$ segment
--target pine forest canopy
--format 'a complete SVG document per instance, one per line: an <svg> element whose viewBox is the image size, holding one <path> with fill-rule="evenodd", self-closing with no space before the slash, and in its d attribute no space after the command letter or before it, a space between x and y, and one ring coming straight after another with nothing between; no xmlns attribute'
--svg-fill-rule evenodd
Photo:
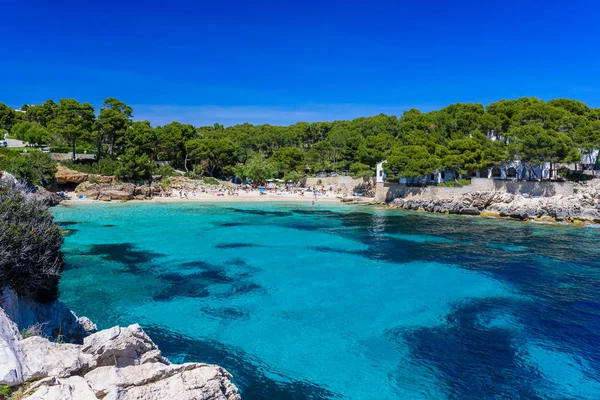
<svg viewBox="0 0 600 400"><path fill-rule="evenodd" d="M184 169L194 174L221 177L235 175L263 181L269 178L296 180L305 175L323 171L349 171L352 176L373 175L375 164L387 158L386 173L393 177L418 177L443 169L449 169L465 174L510 160L520 160L530 164L570 162L579 163L584 155L590 157L600 146L600 109L592 108L577 100L557 99L546 102L532 97L494 102L485 107L481 104L453 104L439 110L424 113L416 109L405 111L400 118L383 114L351 120L328 122L301 122L288 126L254 125L247 123L228 127L218 124L200 127L175 122L154 128L148 121L133 121L134 109L115 98L106 99L97 113L90 104L71 99L49 100L40 105L23 106L18 112L0 102L0 128L10 132L12 137L34 143L44 143L76 150L83 149L98 155L98 163L126 179L144 179L156 169L155 161L170 161L174 167Z"/></svg>

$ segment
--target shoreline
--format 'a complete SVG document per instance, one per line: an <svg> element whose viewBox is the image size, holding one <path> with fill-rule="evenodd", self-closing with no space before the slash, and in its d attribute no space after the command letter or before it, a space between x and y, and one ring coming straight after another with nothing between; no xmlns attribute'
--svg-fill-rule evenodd
<svg viewBox="0 0 600 400"><path fill-rule="evenodd" d="M312 204L313 197L294 195L279 196L273 195L267 195L265 196L218 196L172 197L155 197L143 200L115 200L109 201L73 198L61 201L61 204L67 205L78 204L119 203L125 202L140 203L307 203ZM325 196L321 196L316 198L315 205L321 203L334 204L336 203L345 204L342 198ZM350 202L347 204L376 204L372 202Z"/></svg>

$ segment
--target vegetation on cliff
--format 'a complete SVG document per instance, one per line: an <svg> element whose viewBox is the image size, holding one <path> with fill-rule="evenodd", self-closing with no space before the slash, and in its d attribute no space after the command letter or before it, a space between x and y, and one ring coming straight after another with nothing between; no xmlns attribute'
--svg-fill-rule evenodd
<svg viewBox="0 0 600 400"><path fill-rule="evenodd" d="M53 186L56 182L55 173L56 175L56 165L50 158L48 154L40 152L33 152L21 155L7 149L0 149L0 171L6 171L10 173L20 180L34 186L48 187Z"/></svg>
<svg viewBox="0 0 600 400"><path fill-rule="evenodd" d="M0 178L0 288L7 284L13 287L20 296L30 298L42 303L50 303L58 298L58 282L64 267L63 254L60 250L63 242L59 227L53 223L53 217L48 211L42 197L28 191L27 188L7 178Z"/></svg>

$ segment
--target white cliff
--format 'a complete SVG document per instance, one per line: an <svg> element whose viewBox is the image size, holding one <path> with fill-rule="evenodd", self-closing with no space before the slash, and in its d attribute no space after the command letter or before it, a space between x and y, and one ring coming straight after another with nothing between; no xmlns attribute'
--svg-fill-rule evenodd
<svg viewBox="0 0 600 400"><path fill-rule="evenodd" d="M234 400L241 399L238 390L231 382L231 375L224 369L218 366L200 363L172 364L162 356L160 351L137 323L126 328L116 327L87 335L95 327L88 319L78 318L62 303L56 302L50 305L40 305L28 300L19 299L13 289L5 288L2 293L0 313L0 384L16 388L26 383L22 399L68 400L72 399L137 400L169 399L190 400L195 399ZM39 334L51 336L60 330L60 339L67 340L82 338L83 344L62 343L51 341L39 335L23 338L19 330L36 324L44 328L36 329ZM58 327L65 323L64 329Z"/></svg>

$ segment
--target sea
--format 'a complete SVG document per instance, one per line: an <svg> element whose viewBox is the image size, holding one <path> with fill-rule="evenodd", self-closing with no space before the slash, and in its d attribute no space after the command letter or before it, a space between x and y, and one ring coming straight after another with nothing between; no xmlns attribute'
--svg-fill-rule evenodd
<svg viewBox="0 0 600 400"><path fill-rule="evenodd" d="M129 203L59 205L51 210L65 235L66 266L60 285L60 299L78 314L91 318L101 328L139 323L171 362L201 362L221 365L230 372L244 399L600 399L600 233L599 229L408 212L382 207L300 203Z"/></svg>

